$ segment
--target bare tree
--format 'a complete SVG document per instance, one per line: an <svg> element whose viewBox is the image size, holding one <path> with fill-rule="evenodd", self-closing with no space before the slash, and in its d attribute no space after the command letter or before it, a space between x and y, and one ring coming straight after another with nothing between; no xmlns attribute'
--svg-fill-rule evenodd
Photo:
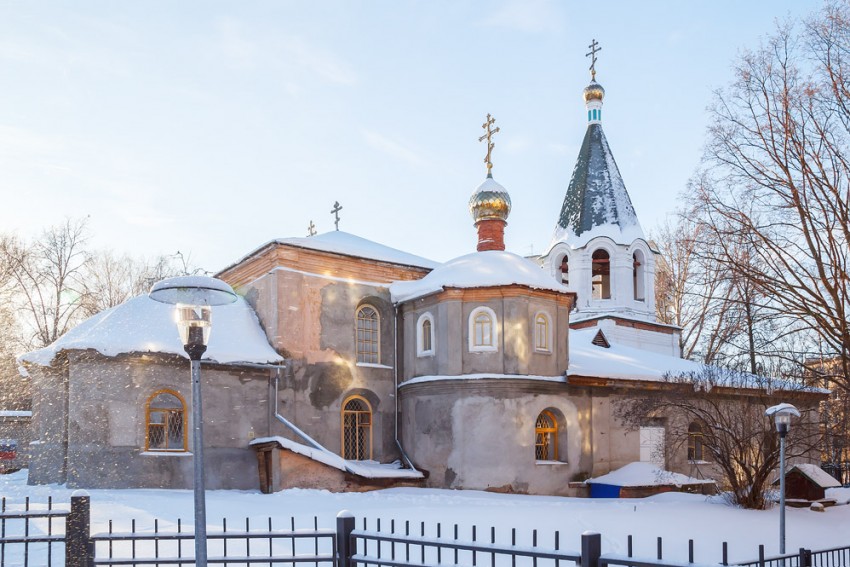
<svg viewBox="0 0 850 567"><path fill-rule="evenodd" d="M753 292L768 300L763 305L796 321L800 329L816 334L839 364L832 384L850 390L850 295L848 271L850 234L850 164L847 153L850 131L850 2L834 1L800 30L785 25L758 50L744 54L737 65L734 84L718 93L708 140L707 173L711 180L696 187L704 229L717 245L711 258L730 272L740 275ZM740 256L741 247L749 253Z"/></svg>
<svg viewBox="0 0 850 567"><path fill-rule="evenodd" d="M8 266L10 280L15 286L15 301L19 317L19 322L24 330L23 337L28 347L37 348L50 344L72 327L81 318L85 288L82 277L89 257L85 247L87 236L87 224L85 220L68 220L63 223L45 230L40 238L29 244L12 238L4 240L2 253Z"/></svg>
<svg viewBox="0 0 850 567"><path fill-rule="evenodd" d="M695 431L705 454L704 459L712 463L721 474L720 487L727 491L734 503L746 508L763 509L768 503L766 495L779 460L779 444L772 420L764 416L764 410L782 400L799 398L803 417L796 421L787 439L787 453L789 458L818 456L816 448L820 439L820 430L816 415L818 396L811 393L802 394L800 385L774 381L754 375L706 365L700 372L665 376L666 388L663 396L654 392L622 402L620 407L621 417L627 425L638 427L648 418L668 418L667 438L674 448L694 441Z"/></svg>

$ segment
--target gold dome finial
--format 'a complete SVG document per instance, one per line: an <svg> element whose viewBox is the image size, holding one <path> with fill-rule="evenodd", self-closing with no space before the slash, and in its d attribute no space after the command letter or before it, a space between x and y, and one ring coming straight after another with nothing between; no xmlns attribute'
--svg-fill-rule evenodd
<svg viewBox="0 0 850 567"><path fill-rule="evenodd" d="M494 142L492 142L492 136L500 131L499 126L492 130L491 126L495 123L495 119L488 112L487 119L482 126L486 133L479 138L479 142L487 139L487 153L484 161L486 165L488 173L489 174L493 166L491 160L491 154L494 147Z"/></svg>

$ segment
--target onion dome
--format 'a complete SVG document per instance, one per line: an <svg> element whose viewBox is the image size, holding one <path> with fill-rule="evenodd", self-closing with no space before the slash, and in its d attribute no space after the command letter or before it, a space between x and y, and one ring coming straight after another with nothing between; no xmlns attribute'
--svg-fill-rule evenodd
<svg viewBox="0 0 850 567"><path fill-rule="evenodd" d="M590 84L584 89L583 94L584 99L586 103L593 100L597 100L601 102L604 98L605 92L604 88L598 83L593 79Z"/></svg>
<svg viewBox="0 0 850 567"><path fill-rule="evenodd" d="M495 220L506 221L511 209L511 199L506 189L493 179L492 175L488 174L484 182L479 185L473 193L469 201L469 210L476 224L485 220Z"/></svg>

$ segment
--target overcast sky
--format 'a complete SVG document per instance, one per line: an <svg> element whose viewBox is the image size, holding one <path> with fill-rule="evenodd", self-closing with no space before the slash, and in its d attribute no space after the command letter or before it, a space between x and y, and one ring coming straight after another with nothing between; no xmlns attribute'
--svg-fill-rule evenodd
<svg viewBox="0 0 850 567"><path fill-rule="evenodd" d="M275 237L304 236L312 219L320 233L334 228L330 209L337 199L342 206L340 229L439 261L474 251L476 239L467 208L468 197L485 175L483 144L477 142L486 113L493 113L500 128L493 156L494 176L511 194L513 207L506 233L507 249L523 254L543 252L551 237L587 123L580 91L589 82L587 46L594 37L601 43L597 79L606 89L604 128L645 232L651 230L670 210L699 162L712 92L730 81L733 59L773 30L777 18L799 20L819 8L820 2L799 0L587 2L534 0L482 1L118 2L112 1L40 2L0 0L0 229L28 236L69 217L89 216L94 246L147 256L183 252L207 270L217 271Z"/></svg>

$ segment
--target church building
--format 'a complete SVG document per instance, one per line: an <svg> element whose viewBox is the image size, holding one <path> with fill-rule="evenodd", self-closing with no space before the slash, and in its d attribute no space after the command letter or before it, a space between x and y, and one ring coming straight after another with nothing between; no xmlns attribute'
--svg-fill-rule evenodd
<svg viewBox="0 0 850 567"><path fill-rule="evenodd" d="M583 90L588 126L547 253L529 259L505 250L504 235L512 211L509 193L493 176L494 121L489 115L485 125L487 175L468 200L475 232L470 229L470 253L441 264L338 230L304 238L285 238L264 244L216 274L242 296L234 306L213 307L214 326L204 365L207 487L270 490L299 487L357 490L402 485L556 495L578 495L583 480L641 460L693 476L712 475L711 464L684 445L672 451L665 441L671 423L657 416L636 429L620 421L617 405L644 394L663 395L665 374L699 373L701 365L680 358L680 329L655 320L655 249L645 237L602 128L603 87L595 81ZM186 361L167 307L141 296L91 318L48 347L20 358L34 384L30 482L62 482L79 487L191 487L191 392ZM804 408L818 404L821 394L798 392L793 401Z"/></svg>

